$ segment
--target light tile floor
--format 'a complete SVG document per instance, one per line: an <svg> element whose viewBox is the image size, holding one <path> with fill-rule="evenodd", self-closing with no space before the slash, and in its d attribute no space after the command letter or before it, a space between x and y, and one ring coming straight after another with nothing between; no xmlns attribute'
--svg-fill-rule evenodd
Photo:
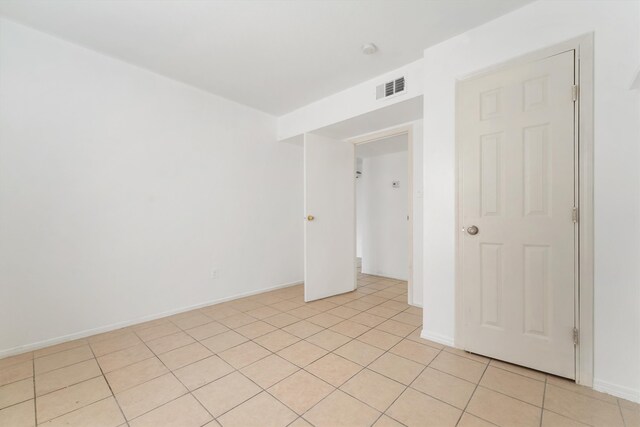
<svg viewBox="0 0 640 427"><path fill-rule="evenodd" d="M407 305L407 283L373 276L360 275L358 291L305 304L301 285L220 304L0 360L0 426L62 426L242 426L460 426L464 427L501 426L640 426L640 405L584 388L566 380L447 347L420 338L422 309Z"/></svg>

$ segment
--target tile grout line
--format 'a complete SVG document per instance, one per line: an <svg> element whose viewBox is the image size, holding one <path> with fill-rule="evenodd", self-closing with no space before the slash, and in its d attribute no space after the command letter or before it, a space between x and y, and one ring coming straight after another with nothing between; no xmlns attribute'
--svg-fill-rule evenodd
<svg viewBox="0 0 640 427"><path fill-rule="evenodd" d="M485 374L490 362L490 359L485 366L485 367L478 381L475 386L473 391L470 396L464 408L461 413L457 422L456 423L456 427L460 422L461 420L463 415L467 412L467 409L480 384L481 381ZM469 413L472 415L474 414Z"/></svg>
<svg viewBox="0 0 640 427"><path fill-rule="evenodd" d="M111 394L111 396L115 402L126 424L128 424L128 421L121 407L119 402L116 397L115 394L112 389L111 385L107 379L101 365L99 364L92 347L89 344L89 347L91 351L94 356L94 359L98 368L100 371L103 379L107 385ZM90 405L85 405L88 406Z"/></svg>

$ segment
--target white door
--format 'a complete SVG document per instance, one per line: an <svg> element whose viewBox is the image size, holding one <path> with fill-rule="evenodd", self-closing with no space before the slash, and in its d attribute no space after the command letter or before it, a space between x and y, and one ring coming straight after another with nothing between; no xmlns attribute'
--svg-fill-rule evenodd
<svg viewBox="0 0 640 427"><path fill-rule="evenodd" d="M508 68L459 83L457 108L460 179L459 231L463 324L461 329L463 345L466 350L569 378L576 378L573 334L577 230L573 218L575 178L574 105L573 97L574 71L574 51L569 51L542 60Z"/></svg>
<svg viewBox="0 0 640 427"><path fill-rule="evenodd" d="M356 288L355 211L355 150L353 144L312 134L305 134L304 143L305 254L305 301L310 301L352 291Z"/></svg>

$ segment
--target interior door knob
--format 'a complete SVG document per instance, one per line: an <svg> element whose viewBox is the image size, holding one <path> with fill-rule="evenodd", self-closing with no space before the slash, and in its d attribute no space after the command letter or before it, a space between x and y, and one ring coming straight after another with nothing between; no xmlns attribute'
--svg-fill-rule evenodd
<svg viewBox="0 0 640 427"><path fill-rule="evenodd" d="M308 215L307 218L308 221L312 221L316 218L312 215Z"/></svg>
<svg viewBox="0 0 640 427"><path fill-rule="evenodd" d="M466 230L469 235L474 235L478 234L479 230L477 226L473 225L469 227Z"/></svg>

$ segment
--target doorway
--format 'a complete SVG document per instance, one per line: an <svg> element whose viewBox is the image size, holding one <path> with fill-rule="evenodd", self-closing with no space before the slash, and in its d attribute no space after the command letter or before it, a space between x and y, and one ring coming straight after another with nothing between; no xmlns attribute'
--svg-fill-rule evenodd
<svg viewBox="0 0 640 427"><path fill-rule="evenodd" d="M409 278L409 273L411 253L409 227L410 178L409 171L409 136L406 132L387 137L363 142L356 145L356 252L359 275L382 277L406 282Z"/></svg>

